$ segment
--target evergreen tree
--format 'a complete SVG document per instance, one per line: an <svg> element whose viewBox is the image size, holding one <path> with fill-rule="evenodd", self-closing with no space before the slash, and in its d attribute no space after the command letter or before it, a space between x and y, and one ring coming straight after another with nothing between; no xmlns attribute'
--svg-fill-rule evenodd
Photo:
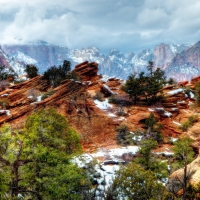
<svg viewBox="0 0 200 200"><path fill-rule="evenodd" d="M64 61L62 67L61 65L57 67L55 66L50 67L47 71L44 72L43 79L47 80L50 85L51 83L53 87L57 87L62 81L68 78L75 77L75 73L70 73L71 67L71 63L69 61L65 60Z"/></svg>
<svg viewBox="0 0 200 200"><path fill-rule="evenodd" d="M37 76L38 76L38 68L35 66L31 64L27 65L26 64L25 72L27 73L28 77L29 78L33 78Z"/></svg>
<svg viewBox="0 0 200 200"><path fill-rule="evenodd" d="M119 171L117 171L115 178L110 188L108 189L107 200L129 199L140 200L157 200L164 199L164 196L168 195L167 194L167 193L164 186L160 183L158 181L154 173L149 170L145 170L140 166L134 163L130 163L126 166L122 166Z"/></svg>
<svg viewBox="0 0 200 200"><path fill-rule="evenodd" d="M3 126L0 131L0 164L1 168L0 173L2 175L0 179L0 191L1 199L18 199L20 194L25 199L72 199L76 200L81 198L83 192L83 188L89 187L89 183L85 174L83 171L70 163L71 156L80 151L80 139L77 133L70 128L65 118L52 109L41 110L29 116L26 122L24 130L13 131L10 126L6 125Z"/></svg>
<svg viewBox="0 0 200 200"><path fill-rule="evenodd" d="M191 146L192 142L192 140L188 138L185 137L175 142L173 150L174 151L174 155L176 159L176 164L178 168L181 167L183 167L184 172L182 178L179 178L179 186L180 184L183 190L183 200L186 200L187 191L187 187L191 176L193 172L192 169L188 168L188 164L193 160L194 156L194 152Z"/></svg>

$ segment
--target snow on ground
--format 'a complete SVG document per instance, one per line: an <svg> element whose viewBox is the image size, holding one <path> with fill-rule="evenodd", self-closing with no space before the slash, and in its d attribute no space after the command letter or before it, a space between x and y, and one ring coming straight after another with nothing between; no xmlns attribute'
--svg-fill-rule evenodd
<svg viewBox="0 0 200 200"><path fill-rule="evenodd" d="M181 124L175 121L173 121L173 123L179 126L181 125Z"/></svg>
<svg viewBox="0 0 200 200"><path fill-rule="evenodd" d="M41 95L37 97L37 102L40 102L42 97L42 95Z"/></svg>
<svg viewBox="0 0 200 200"><path fill-rule="evenodd" d="M94 100L94 102L98 108L102 109L100 110L105 110L109 108L112 108L112 105L108 103L108 99L105 99L107 100L100 102L102 101L96 100Z"/></svg>
<svg viewBox="0 0 200 200"><path fill-rule="evenodd" d="M8 110L0 110L0 113L2 113L6 112L6 115L9 116L10 115L10 111Z"/></svg>
<svg viewBox="0 0 200 200"><path fill-rule="evenodd" d="M178 94L184 91L182 88L181 88L167 92L170 96Z"/></svg>
<svg viewBox="0 0 200 200"><path fill-rule="evenodd" d="M9 95L10 94L4 93L6 94L2 94L1 97L5 97Z"/></svg>

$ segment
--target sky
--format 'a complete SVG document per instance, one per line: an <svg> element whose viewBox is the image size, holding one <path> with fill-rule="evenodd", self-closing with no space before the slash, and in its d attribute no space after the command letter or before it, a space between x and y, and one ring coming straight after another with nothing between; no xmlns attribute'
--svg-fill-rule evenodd
<svg viewBox="0 0 200 200"><path fill-rule="evenodd" d="M200 1L198 0L132 0L36 0L32 1L28 0L0 0L0 44L4 43L8 44L17 42L19 37L24 42L39 40L44 40L50 43L65 46L71 49L78 48L85 48L95 46L99 48L102 52L107 53L112 49L115 48L125 53L132 52L137 53L142 50L148 48L152 49L161 43L169 43L192 44L200 40Z"/></svg>

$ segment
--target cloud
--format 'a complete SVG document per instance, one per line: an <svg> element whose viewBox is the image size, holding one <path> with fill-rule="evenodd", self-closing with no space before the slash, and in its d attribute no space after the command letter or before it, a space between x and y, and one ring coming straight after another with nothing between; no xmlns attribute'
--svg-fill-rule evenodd
<svg viewBox="0 0 200 200"><path fill-rule="evenodd" d="M96 1L92 0L36 0L32 1L20 0L0 0L0 25L1 29L0 36L0 43L7 43L16 42L15 38L21 38L25 41L42 40L52 43L66 46L70 48L79 48L91 46L96 46L106 52L113 48L117 48L125 53L139 51L145 48L152 48L156 45L163 42L170 43L174 42L181 43L193 43L199 41L200 26L200 17L199 13L200 7L198 0L182 0L180 4L172 0L165 1L155 0L100 0Z"/></svg>

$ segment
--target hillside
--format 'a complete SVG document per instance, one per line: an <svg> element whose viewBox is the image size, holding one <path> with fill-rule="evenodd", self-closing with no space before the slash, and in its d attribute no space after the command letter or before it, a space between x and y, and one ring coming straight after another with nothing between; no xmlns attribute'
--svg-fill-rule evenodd
<svg viewBox="0 0 200 200"><path fill-rule="evenodd" d="M122 104L117 105L108 103L108 97L112 94L117 94L120 99L124 99L130 101L127 95L121 90L122 80L114 78L105 78L98 74L98 63L93 63L85 62L76 66L75 70L82 78L82 82L66 80L57 88L49 88L48 84L39 76L19 84L11 86L0 93L2 100L8 101L8 105L5 111L1 111L0 125L6 122L10 123L13 127L18 127L23 126L23 124L28 115L38 109L43 108L53 107L60 113L66 116L71 126L79 132L82 138L82 144L89 151L102 146L106 147L116 145L116 128L122 124L126 124L133 132L138 129L143 128L143 121L149 116L151 112L154 112L159 122L163 124L163 132L166 142L172 137L176 138L180 137L184 133L178 128L178 124L184 123L188 116L193 114L194 111L189 109L189 104L194 100L190 98L186 97L182 88L178 89L175 87L166 87L163 91L166 97L166 101L161 105L155 105L150 107L144 106L137 106ZM104 94L104 101L101 102L92 98L98 90ZM41 101L40 100L41 95L46 93L48 91L53 91L51 96ZM122 108L126 114L125 116L118 116L115 112ZM158 111L162 108L163 112Z"/></svg>

